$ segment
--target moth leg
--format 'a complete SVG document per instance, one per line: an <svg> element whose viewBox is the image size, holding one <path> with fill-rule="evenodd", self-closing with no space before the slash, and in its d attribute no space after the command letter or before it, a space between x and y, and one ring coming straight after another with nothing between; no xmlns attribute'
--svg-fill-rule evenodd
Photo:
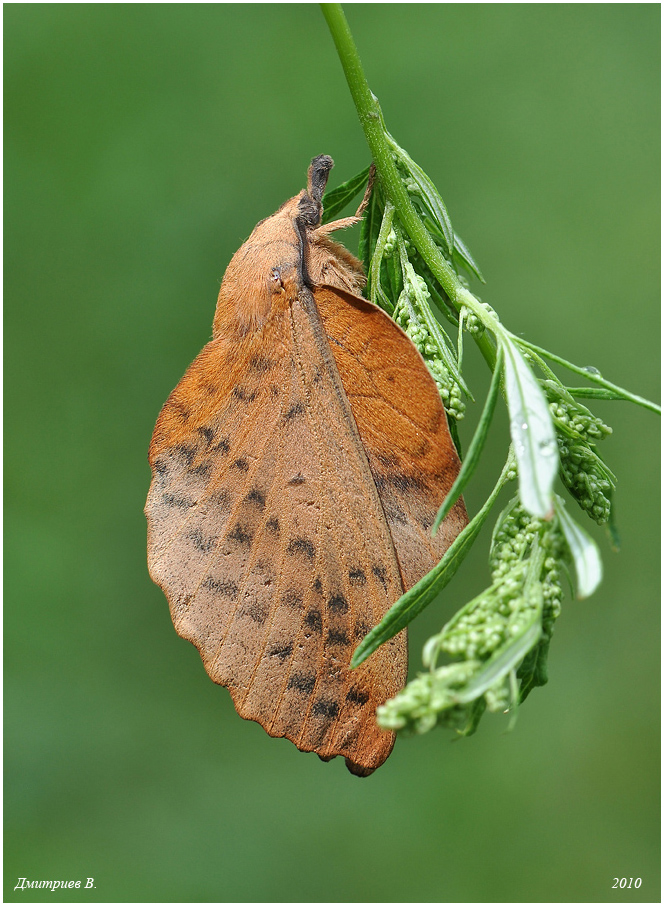
<svg viewBox="0 0 665 907"><path fill-rule="evenodd" d="M357 210L353 216L343 218L317 228L316 232L320 234L326 235L340 229L343 229L354 226L360 222L369 202L374 185L376 170L375 165L372 163L370 167L367 186L362 200Z"/></svg>
<svg viewBox="0 0 665 907"><path fill-rule="evenodd" d="M317 235L327 235L341 229L343 229L354 226L362 220L361 216L354 215L331 222L317 227L315 231Z"/></svg>
<svg viewBox="0 0 665 907"><path fill-rule="evenodd" d="M366 189L362 200L355 214L355 219L360 219L362 216L369 203L375 180L376 172L376 168L373 162L370 167Z"/></svg>

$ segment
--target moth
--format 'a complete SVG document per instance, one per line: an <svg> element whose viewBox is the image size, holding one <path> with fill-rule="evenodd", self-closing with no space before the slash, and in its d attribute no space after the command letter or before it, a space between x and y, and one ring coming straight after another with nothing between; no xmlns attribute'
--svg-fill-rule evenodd
<svg viewBox="0 0 665 907"><path fill-rule="evenodd" d="M149 575L166 593L176 631L197 646L209 677L229 689L239 715L259 722L270 736L288 738L302 751L315 751L325 762L340 754L353 774L366 777L384 762L394 745L394 734L377 727L375 709L405 686L407 668L406 630L382 646L356 670L349 669L353 650L400 596L436 564L468 519L461 498L432 539L433 518L461 468L438 391L417 348L389 316L361 296L365 280L361 263L329 234L358 220L360 215L321 226L322 197L333 159L321 154L310 163L307 187L258 225L229 263L218 297L211 339L166 401L157 421L149 451L152 480L147 505Z"/></svg>

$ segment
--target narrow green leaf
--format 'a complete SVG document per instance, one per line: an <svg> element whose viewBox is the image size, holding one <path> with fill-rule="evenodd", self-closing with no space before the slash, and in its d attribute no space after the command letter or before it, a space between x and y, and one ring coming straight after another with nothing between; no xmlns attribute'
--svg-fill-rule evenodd
<svg viewBox="0 0 665 907"><path fill-rule="evenodd" d="M457 361L460 371L462 370L463 362L463 350L464 346L463 344L464 324L466 309L462 306L460 313L458 322L457 345Z"/></svg>
<svg viewBox="0 0 665 907"><path fill-rule="evenodd" d="M621 540L616 518L616 511L614 501L611 499L610 516L606 528L609 538L610 546L615 553L619 553L621 546Z"/></svg>
<svg viewBox="0 0 665 907"><path fill-rule="evenodd" d="M445 205L434 184L424 171L406 154L404 162L412 178L420 191L420 196L441 229L445 243L448 256L452 256L454 247L454 233L451 221Z"/></svg>
<svg viewBox="0 0 665 907"><path fill-rule="evenodd" d="M394 206L388 201L384 210L380 228L370 265L370 300L385 310L392 313L394 305L386 295L381 284L381 266L384 256L386 242L392 226L394 211Z"/></svg>
<svg viewBox="0 0 665 907"><path fill-rule="evenodd" d="M397 154L399 164L407 170L417 189L417 196L428 210L440 229L445 244L448 257L452 256L454 245L454 231L445 205L436 187L430 178L422 169L390 135L386 132L386 138Z"/></svg>
<svg viewBox="0 0 665 907"><path fill-rule="evenodd" d="M454 327L458 327L458 317L456 311L452 309L451 304L442 297L439 291L441 289L428 268L419 261L419 268L418 272L425 281L428 287L431 297L437 308Z"/></svg>
<svg viewBox="0 0 665 907"><path fill-rule="evenodd" d="M460 237L455 232L454 237L453 262L457 264L459 258L459 263L461 263L469 273L477 277L482 283L486 283L478 266L467 247Z"/></svg>
<svg viewBox="0 0 665 907"><path fill-rule="evenodd" d="M369 274L371 260L375 247L383 214L383 204L379 186L375 182L368 205L364 213L360 228L359 247L358 256L363 264L366 274Z"/></svg>
<svg viewBox="0 0 665 907"><path fill-rule="evenodd" d="M582 387L567 387L566 389L570 395L576 398L598 399L609 400L616 400L625 399L624 395L601 387L588 388Z"/></svg>
<svg viewBox="0 0 665 907"><path fill-rule="evenodd" d="M463 729L458 731L460 737L468 737L473 735L476 731L480 721L486 709L487 704L484 697L480 697L470 705L468 712L468 720L466 725Z"/></svg>
<svg viewBox="0 0 665 907"><path fill-rule="evenodd" d="M532 350L545 358L558 364L604 388L615 393L617 397L634 403L658 414L661 412L661 407L653 402L632 393L604 379L598 370L591 366L580 367L542 348L528 342L521 338L513 337L516 343L525 349Z"/></svg>
<svg viewBox="0 0 665 907"><path fill-rule="evenodd" d="M490 387L483 411L466 456L459 473L451 489L438 512L432 528L433 537L454 504L462 493L476 468L489 431L495 408L501 381L503 366L503 348L499 345L497 351L497 357Z"/></svg>
<svg viewBox="0 0 665 907"><path fill-rule="evenodd" d="M337 187L325 193L322 200L323 210L324 211L322 221L325 224L331 222L364 188L368 180L370 167L367 167L359 174Z"/></svg>
<svg viewBox="0 0 665 907"><path fill-rule="evenodd" d="M559 462L557 442L547 401L539 384L518 348L507 333L502 332L497 335L497 339L505 354L505 388L510 419L510 431L518 467L520 500L528 512L542 519L549 519L552 513L552 487L558 471Z"/></svg>
<svg viewBox="0 0 665 907"><path fill-rule="evenodd" d="M454 444L461 462L463 460L463 450L458 430L457 420L446 412L446 414L449 430Z"/></svg>
<svg viewBox="0 0 665 907"><path fill-rule="evenodd" d="M581 526L576 523L567 511L563 500L557 495L555 503L556 512L572 558L577 579L577 598L582 599L588 597L596 590L602 578L602 563L599 550L596 544Z"/></svg>
<svg viewBox="0 0 665 907"><path fill-rule="evenodd" d="M541 638L537 646L528 653L519 667L517 673L520 684L519 700L521 704L534 688L547 684L548 680L547 665L550 640Z"/></svg>
<svg viewBox="0 0 665 907"><path fill-rule="evenodd" d="M451 580L472 546L506 480L507 463L492 492L481 509L454 541L437 566L427 574L397 601L389 610L379 624L366 635L354 652L351 662L351 668L357 667L365 660L382 644L395 635L416 617Z"/></svg>
<svg viewBox="0 0 665 907"><path fill-rule="evenodd" d="M395 304L399 298L403 288L402 273L400 264L397 256L393 255L383 260L382 269L382 277L389 299L394 300ZM393 315L395 305L391 303L390 315Z"/></svg>

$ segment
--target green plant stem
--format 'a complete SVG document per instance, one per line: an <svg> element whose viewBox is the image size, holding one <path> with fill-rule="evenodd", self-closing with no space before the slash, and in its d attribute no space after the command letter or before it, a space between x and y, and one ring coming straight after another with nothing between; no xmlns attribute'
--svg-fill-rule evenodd
<svg viewBox="0 0 665 907"><path fill-rule="evenodd" d="M331 33L369 147L384 194L394 206L400 221L413 243L448 296L458 312L464 304L469 305L469 301L458 297L470 295L461 284L453 267L446 261L425 227L411 201L397 170L391 149L386 137L383 119L378 101L369 88L358 52L341 5L337 3L322 3L321 8ZM496 361L496 350L490 338L485 333L474 339L492 372Z"/></svg>

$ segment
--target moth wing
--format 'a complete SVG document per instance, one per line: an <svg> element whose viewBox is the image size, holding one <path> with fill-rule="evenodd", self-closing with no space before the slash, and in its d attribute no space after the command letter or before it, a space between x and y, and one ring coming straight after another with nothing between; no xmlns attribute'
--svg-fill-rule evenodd
<svg viewBox="0 0 665 907"><path fill-rule="evenodd" d="M352 772L367 775L388 758L395 736L375 725L375 708L400 690L406 680L406 636L400 633L357 670L349 671L350 656L360 640L404 591L392 540L342 386L309 291L289 311L238 343L221 337L206 346L167 401L158 420L150 450L153 479L147 503L150 576L166 591L177 632L197 645L210 678L229 688L240 716L259 721L271 736L286 736L302 750L316 752L324 759L343 754Z"/></svg>
<svg viewBox="0 0 665 907"><path fill-rule="evenodd" d="M449 431L446 416L437 387L416 347L395 322L371 302L340 289L325 286L315 289L314 295L338 370L348 398L390 529L407 590L437 563L468 520L463 500L459 499L432 540L431 530L436 514L459 472L460 461Z"/></svg>

